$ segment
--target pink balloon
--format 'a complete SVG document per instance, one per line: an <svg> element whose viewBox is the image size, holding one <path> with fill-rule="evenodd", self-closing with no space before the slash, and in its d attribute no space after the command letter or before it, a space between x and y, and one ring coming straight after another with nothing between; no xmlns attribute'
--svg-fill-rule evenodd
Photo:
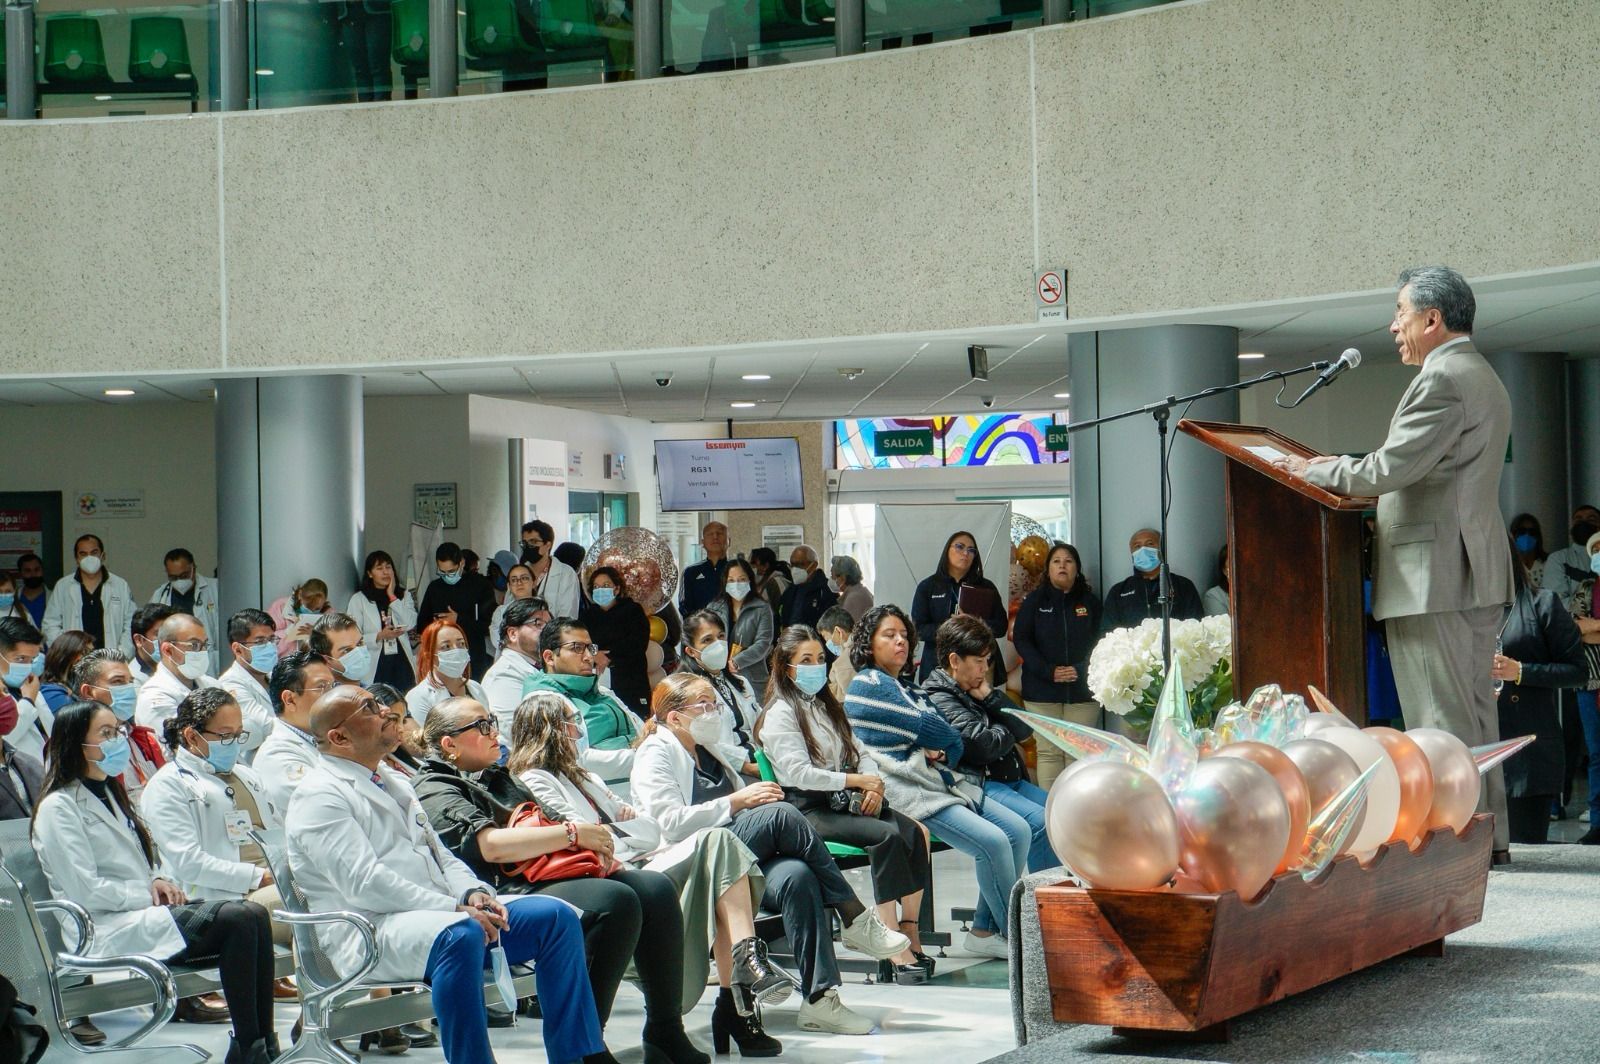
<svg viewBox="0 0 1600 1064"><path fill-rule="evenodd" d="M1181 837L1180 862L1184 872L1213 892L1235 891L1242 900L1253 899L1271 878L1290 840L1290 812L1282 791L1270 771L1251 761L1235 757L1214 757L1200 761L1174 801Z"/></svg>
<svg viewBox="0 0 1600 1064"><path fill-rule="evenodd" d="M1158 888L1171 879L1179 864L1178 825L1171 803L1154 777L1128 765L1109 761L1078 765L1055 780L1046 806L1047 834L1058 856L1087 886L1105 889L1141 890Z"/></svg>
<svg viewBox="0 0 1600 1064"><path fill-rule="evenodd" d="M1361 774L1355 762L1344 750L1319 738L1307 738L1288 743L1282 749L1301 771L1310 790L1310 806L1312 818ZM1359 821L1349 836L1354 839L1361 826ZM1349 851L1349 839L1343 850Z"/></svg>
<svg viewBox="0 0 1600 1064"><path fill-rule="evenodd" d="M1360 772L1375 763L1380 766L1368 782L1365 816L1360 827L1353 834L1347 849L1365 861L1381 845L1388 840L1394 829L1400 810L1401 795L1398 771L1380 741L1364 732L1350 727L1323 728L1316 737L1339 747L1351 756Z"/></svg>
<svg viewBox="0 0 1600 1064"><path fill-rule="evenodd" d="M1481 784L1478 769L1468 746L1456 736L1440 729L1418 728L1406 730L1405 734L1422 749L1432 771L1434 786L1433 799L1424 830L1447 826L1458 834L1465 829L1477 809Z"/></svg>

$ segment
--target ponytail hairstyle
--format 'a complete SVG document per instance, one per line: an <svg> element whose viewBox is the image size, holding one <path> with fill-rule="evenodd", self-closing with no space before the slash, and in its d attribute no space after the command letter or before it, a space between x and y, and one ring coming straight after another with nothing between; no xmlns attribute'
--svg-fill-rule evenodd
<svg viewBox="0 0 1600 1064"><path fill-rule="evenodd" d="M656 685L651 696L651 719L645 723L644 735L652 734L665 720L669 713L683 711L695 698L696 689L702 687L710 694L714 703L716 697L714 688L705 676L688 672L675 672Z"/></svg>
<svg viewBox="0 0 1600 1064"><path fill-rule="evenodd" d="M87 767L90 763L84 752L93 721L100 712L111 716L111 708L96 702L78 701L65 706L55 714L53 726L46 745L46 770L39 801L35 807L33 824L36 828L38 810L46 797L87 778ZM107 790L115 804L132 827L147 862L154 871L157 859L155 846L118 776L108 776L106 780Z"/></svg>
<svg viewBox="0 0 1600 1064"><path fill-rule="evenodd" d="M164 722L162 738L165 745L174 753L183 745L183 732L191 727L198 731L204 731L218 712L227 705L237 705L236 698L227 689L220 687L201 687L193 691L179 703L175 715Z"/></svg>
<svg viewBox="0 0 1600 1064"><path fill-rule="evenodd" d="M814 696L805 695L790 676L789 665L806 643L814 643L821 649L824 642L817 632L805 625L792 625L783 629L776 640L766 692L766 703L768 707L780 700L794 708L796 721L809 758L815 764L821 760L812 728L812 717L819 717L839 738L846 763L859 763L860 755L847 714L829 686L825 686ZM764 712L752 730L752 739L757 746L761 745L760 735L766 717Z"/></svg>

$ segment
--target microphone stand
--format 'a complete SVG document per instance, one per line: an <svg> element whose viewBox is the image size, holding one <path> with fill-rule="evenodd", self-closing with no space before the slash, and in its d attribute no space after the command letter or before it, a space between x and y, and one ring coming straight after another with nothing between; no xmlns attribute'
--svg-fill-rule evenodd
<svg viewBox="0 0 1600 1064"><path fill-rule="evenodd" d="M1271 371L1251 379L1209 388L1184 396L1172 396L1116 413L1068 424L1065 428L1069 434L1143 414L1152 415L1157 430L1159 477L1159 533L1161 540L1159 574L1162 629L1162 658L1164 670L1171 672L1171 620L1172 600L1169 564L1168 517L1170 482L1168 435L1168 425L1172 408L1217 395L1245 390L1258 384L1270 381L1280 381L1303 373L1326 370L1332 363L1318 361L1296 369L1285 371Z"/></svg>

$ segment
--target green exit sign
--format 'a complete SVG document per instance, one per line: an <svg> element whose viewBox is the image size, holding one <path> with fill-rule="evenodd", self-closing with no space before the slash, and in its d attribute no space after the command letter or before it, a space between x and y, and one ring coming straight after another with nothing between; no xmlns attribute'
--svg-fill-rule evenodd
<svg viewBox="0 0 1600 1064"><path fill-rule="evenodd" d="M879 457L894 456L925 456L934 454L932 429L912 429L887 432L879 432L874 436L873 447L874 454Z"/></svg>
<svg viewBox="0 0 1600 1064"><path fill-rule="evenodd" d="M1046 449L1051 452L1068 451L1070 444L1070 435L1065 426L1053 425L1047 427L1046 438Z"/></svg>

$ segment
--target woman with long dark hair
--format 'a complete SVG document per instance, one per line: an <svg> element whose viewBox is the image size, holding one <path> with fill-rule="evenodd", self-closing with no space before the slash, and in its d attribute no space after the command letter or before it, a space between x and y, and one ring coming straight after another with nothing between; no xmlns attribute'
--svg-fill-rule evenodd
<svg viewBox="0 0 1600 1064"><path fill-rule="evenodd" d="M409 690L417 681L410 636L417 620L417 613L399 580L392 557L384 551L374 550L368 554L363 564L363 579L348 603L346 612L355 619L367 646L374 648L378 663L372 681L391 685L402 691Z"/></svg>
<svg viewBox="0 0 1600 1064"><path fill-rule="evenodd" d="M41 677L40 695L51 712L55 712L75 699L71 690L70 679L71 670L82 657L95 649L94 638L84 631L69 630L61 633L51 642L45 655L44 671Z"/></svg>
<svg viewBox="0 0 1600 1064"><path fill-rule="evenodd" d="M1005 638L1008 620L1006 599L984 575L982 558L973 533L958 530L947 539L934 573L921 581L915 591L911 612L917 639L926 649L917 667L917 683L923 681L936 665L933 647L938 627L952 615L962 611L961 600L964 590L973 606L968 609L980 609L979 616L998 639Z"/></svg>
<svg viewBox="0 0 1600 1064"><path fill-rule="evenodd" d="M775 623L773 610L762 597L754 592L756 577L753 567L743 557L728 560L724 573L723 593L707 607L722 616L730 639L733 668L748 680L755 690L764 690L768 671L768 659L772 646Z"/></svg>
<svg viewBox="0 0 1600 1064"><path fill-rule="evenodd" d="M709 608L692 613L683 623L683 643L679 671L703 677L712 685L722 717L723 735L718 745L719 752L745 776L756 777L759 771L753 760L754 742L751 733L761 712L757 693L751 682L731 668L732 656L722 615Z"/></svg>
<svg viewBox="0 0 1600 1064"><path fill-rule="evenodd" d="M245 900L189 901L179 886L157 874L157 847L117 777L127 765L128 741L111 709L98 703L74 702L57 714L48 748L49 767L32 827L32 841L54 896L81 904L93 917L95 932L89 955L109 957L143 954L174 963L216 962L233 1029L225 1064L260 1064L279 1056L278 1038L273 1029L273 946L267 909Z"/></svg>
<svg viewBox="0 0 1600 1064"><path fill-rule="evenodd" d="M648 718L650 690L646 652L649 642L650 620L641 606L629 597L621 573L612 566L602 564L588 574L587 595L579 608L579 616L604 658L604 664L596 663L599 671L611 670L608 685L619 699L642 718Z"/></svg>
<svg viewBox="0 0 1600 1064"><path fill-rule="evenodd" d="M1052 546L1046 559L1045 580L1021 602L1012 629L1012 640L1022 664L1022 697L1028 711L1089 726L1099 726L1101 711L1087 685L1088 658L1100 634L1102 604L1085 577L1077 547L1060 541ZM1036 743L1038 785L1046 791L1065 767L1065 757L1060 748L1042 739Z"/></svg>
<svg viewBox="0 0 1600 1064"><path fill-rule="evenodd" d="M1509 526L1514 552L1523 565L1529 583L1534 590L1541 589L1545 564L1548 554L1543 543L1542 526L1534 514L1523 512L1513 518Z"/></svg>
<svg viewBox="0 0 1600 1064"><path fill-rule="evenodd" d="M815 631L801 624L786 627L779 636L767 690L767 707L755 728L755 740L766 753L787 800L801 810L825 840L859 847L868 851L878 915L886 926L897 927L911 941L907 951L883 962L885 975L897 983L924 983L933 973L934 961L920 950L919 913L929 873L929 841L917 821L889 807L884 797L884 782L870 753L855 741L846 711L829 689L823 642Z"/></svg>

